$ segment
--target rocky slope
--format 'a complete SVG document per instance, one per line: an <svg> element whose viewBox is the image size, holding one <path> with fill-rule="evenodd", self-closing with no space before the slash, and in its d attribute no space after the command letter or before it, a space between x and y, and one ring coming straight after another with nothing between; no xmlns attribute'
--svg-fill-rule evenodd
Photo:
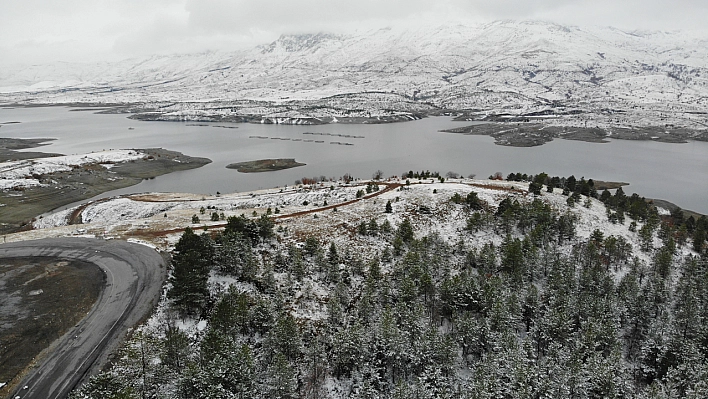
<svg viewBox="0 0 708 399"><path fill-rule="evenodd" d="M708 61L706 38L680 32L627 32L610 28L584 28L532 21L503 21L474 26L421 27L416 29L383 29L344 35L319 34L284 36L272 43L248 51L162 56L91 65L40 65L0 71L0 102L104 102L151 103L151 109L198 119L200 114L236 116L261 115L293 117L368 117L407 113L428 113L442 110L481 109L487 114L539 117L561 117L566 125L656 125L673 124L693 128L705 128Z"/></svg>

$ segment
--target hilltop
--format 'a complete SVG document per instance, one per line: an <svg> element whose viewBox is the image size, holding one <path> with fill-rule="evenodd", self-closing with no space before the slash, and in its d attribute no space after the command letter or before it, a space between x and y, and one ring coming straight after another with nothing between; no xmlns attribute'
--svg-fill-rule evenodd
<svg viewBox="0 0 708 399"><path fill-rule="evenodd" d="M650 396L651 392L677 392L674 397L705 396L705 330L697 320L708 307L706 301L705 233L708 223L654 206L636 195L602 193L595 199L592 182L570 178L545 180L557 188L538 185L544 175L518 181L443 179L425 175L405 179L325 181L253 192L202 196L187 194L145 194L102 200L37 220L35 230L7 236L10 241L58 235L88 235L107 239L121 238L173 252L172 275L158 311L129 341L111 370L92 379L75 396L90 398L112 393L141 392L166 395L271 397L277 395L332 397L406 396L445 397L451 391L466 397L503 390L510 397L524 397L524 393L583 391L582 397ZM83 225L66 225L76 215ZM146 369L140 355L152 360Z"/></svg>

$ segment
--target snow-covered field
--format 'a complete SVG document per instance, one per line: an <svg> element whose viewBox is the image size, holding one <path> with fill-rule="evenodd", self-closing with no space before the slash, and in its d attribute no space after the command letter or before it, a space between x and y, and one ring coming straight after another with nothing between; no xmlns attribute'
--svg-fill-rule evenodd
<svg viewBox="0 0 708 399"><path fill-rule="evenodd" d="M70 171L78 167L97 164L107 168L111 167L115 164L143 158L144 154L134 150L111 150L86 154L39 158L28 160L4 162L0 163L0 190L10 189L18 187L29 187L42 185L36 176L40 176L49 175L53 173Z"/></svg>

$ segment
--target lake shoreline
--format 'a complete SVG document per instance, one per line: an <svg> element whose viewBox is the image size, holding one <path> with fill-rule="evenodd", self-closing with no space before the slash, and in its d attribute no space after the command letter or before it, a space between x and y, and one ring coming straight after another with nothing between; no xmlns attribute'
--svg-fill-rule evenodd
<svg viewBox="0 0 708 399"><path fill-rule="evenodd" d="M332 124L315 126L181 122L169 123L143 122L127 119L128 114L96 114L92 112L71 112L65 107L24 107L0 112L0 121L20 121L20 124L2 125L0 136L22 138L50 137L56 139L42 151L68 154L89 153L112 148L168 148L190 155L212 159L213 163L203 167L143 181L137 185L104 193L91 199L140 192L189 192L204 193L250 191L268 187L284 187L304 177L340 177L346 174L365 179L379 168L389 177L413 170L430 169L444 174L450 171L463 175L487 176L500 172L547 173L551 175L591 177L598 180L631 182L631 190L650 198L665 198L685 208L707 213L705 201L708 186L697 184L707 172L708 143L696 141L685 144L662 143L654 141L622 140L611 139L602 145L575 140L554 140L543 145L525 148L497 145L491 137L438 133L442 130L473 124L478 120L454 121L452 115L432 116L407 123L371 124ZM237 161L291 157L308 165L265 175L242 173L224 168L227 164ZM305 140L318 139L305 133L357 137L348 145L317 146ZM235 129L215 128L214 124L239 127ZM251 140L250 136L263 136L270 140Z"/></svg>
<svg viewBox="0 0 708 399"><path fill-rule="evenodd" d="M614 128L610 129L552 126L541 123L528 121L520 122L503 122L481 119L478 124L440 130L440 132L467 135L489 136L495 139L495 145L515 147L531 147L540 146L556 139L574 140L592 143L608 143L610 139L636 141L652 141L664 143L682 144L689 143L690 140L708 142L708 130L699 130L684 128L674 128L670 129L657 126L651 126L631 128Z"/></svg>
<svg viewBox="0 0 708 399"><path fill-rule="evenodd" d="M178 171L193 169L211 163L211 159L187 156L181 153L160 148L134 150L144 154L141 159L114 164L107 168L99 164L88 164L74 168L70 171L62 171L34 176L42 185L38 186L0 190L0 233L5 234L31 228L33 219L45 213L75 202L89 199L103 193L135 185L144 180ZM28 140L24 145L32 147L32 141ZM48 156L57 154L45 154Z"/></svg>

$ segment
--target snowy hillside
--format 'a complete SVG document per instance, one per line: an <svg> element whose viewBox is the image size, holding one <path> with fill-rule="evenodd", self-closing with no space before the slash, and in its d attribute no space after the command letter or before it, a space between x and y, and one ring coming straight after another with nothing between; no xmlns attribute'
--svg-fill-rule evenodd
<svg viewBox="0 0 708 399"><path fill-rule="evenodd" d="M117 355L111 369L88 381L73 398L102 398L109 394L142 392L151 397L448 398L506 397L653 398L704 397L708 393L704 317L708 309L707 220L656 207L637 196L594 192L592 181L542 176L530 177L534 182L410 177L380 181L328 181L307 185L209 197L185 194L145 194L104 200L45 217L35 224L36 230L9 235L8 240L76 233L125 239L166 250L174 249L170 280L158 309ZM68 213L80 213L85 225L65 226Z"/></svg>
<svg viewBox="0 0 708 399"><path fill-rule="evenodd" d="M672 112L683 111L685 120L704 112L708 101L708 55L705 51L708 39L681 32L626 32L612 28L590 29L531 21L502 21L476 26L420 27L416 29L383 29L347 35L320 34L283 36L275 42L242 52L157 56L145 59L90 65L38 65L0 71L0 102L135 102L170 101L206 103L239 102L245 100L267 101L267 106L286 105L290 109L312 109L346 110L358 116L394 109L401 112L415 112L439 109L481 109L499 112L524 113L555 107L560 113L577 110L603 114L627 113L613 118L620 124L623 118L640 119L639 110Z"/></svg>

